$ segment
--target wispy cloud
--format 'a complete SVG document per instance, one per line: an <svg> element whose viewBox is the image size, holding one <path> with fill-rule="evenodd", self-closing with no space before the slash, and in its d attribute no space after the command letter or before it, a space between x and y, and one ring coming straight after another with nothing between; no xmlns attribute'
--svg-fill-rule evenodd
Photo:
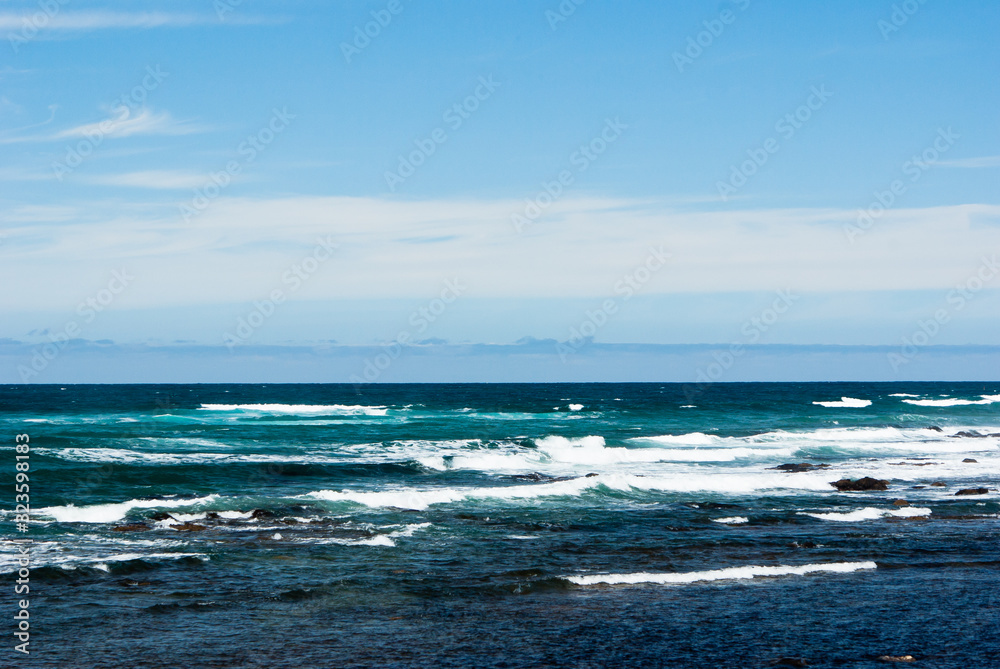
<svg viewBox="0 0 1000 669"><path fill-rule="evenodd" d="M944 167L974 169L1000 167L1000 156L983 156L963 159L941 161L937 164Z"/></svg>
<svg viewBox="0 0 1000 669"><path fill-rule="evenodd" d="M135 115L108 119L98 122L82 125L58 132L51 139L59 139L81 137L101 133L109 137L125 137L138 134L177 135L190 134L204 131L204 128L190 122L177 121L167 112L154 113L149 109L144 108Z"/></svg>
<svg viewBox="0 0 1000 669"><path fill-rule="evenodd" d="M189 121L176 120L167 112L154 112L146 107L134 114L124 106L125 113L99 121L79 125L49 134L42 134L0 137L0 144L56 141L97 136L111 138L119 138L137 135L184 135L209 131L208 127ZM51 122L51 117L49 121L29 127L37 127Z"/></svg>
<svg viewBox="0 0 1000 669"><path fill-rule="evenodd" d="M222 23L216 15L158 12L64 11L51 15L44 27L51 31L86 31L108 29L143 29L169 27L184 27L200 25L217 25ZM0 12L0 30L20 30L31 18L31 13ZM226 24L269 24L283 22L284 19L254 16L235 16L227 18Z"/></svg>
<svg viewBox="0 0 1000 669"><path fill-rule="evenodd" d="M173 170L149 170L118 174L93 175L82 178L87 183L97 185L169 190L170 189L183 189L196 188L204 185L207 180L206 174Z"/></svg>

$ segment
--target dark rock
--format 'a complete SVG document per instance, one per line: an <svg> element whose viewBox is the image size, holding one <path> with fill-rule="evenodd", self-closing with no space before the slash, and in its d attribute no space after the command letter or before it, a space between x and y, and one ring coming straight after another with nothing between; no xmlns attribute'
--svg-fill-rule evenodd
<svg viewBox="0 0 1000 669"><path fill-rule="evenodd" d="M938 426L932 425L933 426L929 426L925 429L927 429L938 432L943 432L942 428Z"/></svg>
<svg viewBox="0 0 1000 669"><path fill-rule="evenodd" d="M877 658L883 662L903 662L907 663L911 662L915 662L915 658L911 655L894 656L884 655Z"/></svg>
<svg viewBox="0 0 1000 669"><path fill-rule="evenodd" d="M139 531L147 531L150 529L149 526L143 523L134 523L112 527L112 531L120 532Z"/></svg>
<svg viewBox="0 0 1000 669"><path fill-rule="evenodd" d="M840 491L878 491L887 490L889 481L868 477L864 477L855 481L848 479L842 479L838 481L829 483Z"/></svg>
<svg viewBox="0 0 1000 669"><path fill-rule="evenodd" d="M182 524L174 525L170 526L170 529L181 531L201 531L206 529L206 526L191 522L187 522Z"/></svg>
<svg viewBox="0 0 1000 669"><path fill-rule="evenodd" d="M536 482L541 481L553 481L555 477L540 473L533 472L526 474L518 474L510 475L508 478L521 481L532 481Z"/></svg>
<svg viewBox="0 0 1000 669"><path fill-rule="evenodd" d="M831 465L823 463L816 465L809 463L785 463L769 469L780 470L791 473L800 472L805 472L820 468L826 468Z"/></svg>
<svg viewBox="0 0 1000 669"><path fill-rule="evenodd" d="M216 520L220 519L220 515L216 512L207 512L206 515L206 519L211 520Z"/></svg>
<svg viewBox="0 0 1000 669"><path fill-rule="evenodd" d="M909 502L903 499L898 499L893 502L894 507L895 506L900 507L906 507L911 506Z"/></svg>
<svg viewBox="0 0 1000 669"><path fill-rule="evenodd" d="M960 431L951 436L955 438L983 438L988 435L981 434L977 432L967 431Z"/></svg>
<svg viewBox="0 0 1000 669"><path fill-rule="evenodd" d="M943 482L937 481L939 482L934 482L929 485L932 487L948 487L946 486L948 485Z"/></svg>
<svg viewBox="0 0 1000 669"><path fill-rule="evenodd" d="M817 544L811 541L807 540L802 542L794 541L792 542L791 547L796 548L816 548Z"/></svg>
<svg viewBox="0 0 1000 669"><path fill-rule="evenodd" d="M255 519L272 518L275 514L271 511L264 509L254 509L251 514L251 519Z"/></svg>
<svg viewBox="0 0 1000 669"><path fill-rule="evenodd" d="M912 486L911 489L923 489L927 486L921 485L914 485L916 486Z"/></svg>
<svg viewBox="0 0 1000 669"><path fill-rule="evenodd" d="M150 519L157 522L169 519L173 519L171 515L165 512L154 512L150 517Z"/></svg>
<svg viewBox="0 0 1000 669"><path fill-rule="evenodd" d="M598 476L598 474L596 473L589 473L585 475L585 478L589 478Z"/></svg>
<svg viewBox="0 0 1000 669"><path fill-rule="evenodd" d="M962 489L958 490L955 494L956 496L969 495L981 495L986 494L990 491L986 488L979 487L981 488L972 488Z"/></svg>
<svg viewBox="0 0 1000 669"><path fill-rule="evenodd" d="M979 462L975 459L971 458L966 458L961 462L966 463L975 463Z"/></svg>

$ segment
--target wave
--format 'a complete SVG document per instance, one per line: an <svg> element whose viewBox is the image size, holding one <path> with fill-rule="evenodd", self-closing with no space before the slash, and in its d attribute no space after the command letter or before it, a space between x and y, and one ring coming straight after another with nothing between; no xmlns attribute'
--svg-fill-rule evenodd
<svg viewBox="0 0 1000 669"><path fill-rule="evenodd" d="M393 531L386 534L379 534L373 537L361 539L328 538L312 539L307 539L305 543L325 545L333 544L338 545L361 546L388 547L396 547L395 539L402 537L411 537L417 531L431 526L431 523L418 523L406 525L400 530Z"/></svg>
<svg viewBox="0 0 1000 669"><path fill-rule="evenodd" d="M745 524L749 522L748 517L736 516L733 517L727 517L723 518L713 519L712 523L713 522L724 524Z"/></svg>
<svg viewBox="0 0 1000 669"><path fill-rule="evenodd" d="M799 515L804 515L823 520L846 522L855 522L878 519L889 516L894 517L925 517L931 515L931 508L906 507L895 509L881 509L870 507L861 509L843 513L839 512L821 513L799 512Z"/></svg>
<svg viewBox="0 0 1000 669"><path fill-rule="evenodd" d="M651 583L652 584L683 584L724 580L739 580L788 575L804 575L823 572L838 573L849 573L860 570L877 569L876 563L871 561L816 564L810 564L798 566L751 566L727 568L715 570L680 573L641 573L563 576L561 578L577 585L606 585Z"/></svg>
<svg viewBox="0 0 1000 669"><path fill-rule="evenodd" d="M714 445L722 440L718 437L709 435L699 432L677 435L664 435L632 438L631 441L646 441L665 444L702 445Z"/></svg>
<svg viewBox="0 0 1000 669"><path fill-rule="evenodd" d="M244 411L284 415L306 415L310 416L323 415L356 415L383 416L387 414L388 408L384 406L342 405L306 405L284 404L203 404L198 409L202 411L225 412Z"/></svg>
<svg viewBox="0 0 1000 669"><path fill-rule="evenodd" d="M843 397L838 401L815 401L811 404L832 408L840 407L845 408L861 408L869 406L872 404L871 400L861 399L847 397Z"/></svg>
<svg viewBox="0 0 1000 669"><path fill-rule="evenodd" d="M951 398L934 400L930 399L903 399L902 402L917 406L934 407L946 407L976 405L987 405L1000 402L1000 395L980 395L981 399L977 400L971 400Z"/></svg>
<svg viewBox="0 0 1000 669"><path fill-rule="evenodd" d="M48 518L60 523L112 523L123 519L132 509L141 508L173 508L194 506L212 503L218 499L219 495L213 494L204 497L187 499L149 499L141 500L135 499L119 503L102 504L78 507L71 504L64 506L47 507L38 509L32 514L36 518Z"/></svg>
<svg viewBox="0 0 1000 669"><path fill-rule="evenodd" d="M576 497L599 488L621 492L671 492L675 493L714 492L726 494L749 494L767 490L821 491L830 492L829 475L822 472L820 476L752 473L748 474L730 474L726 473L700 474L685 473L672 476L645 476L622 474L602 474L546 483L524 485L458 488L441 487L433 488L401 488L377 491L355 490L319 490L302 495L297 498L333 502L349 502L376 508L390 507L422 511L432 505L453 503L470 500L497 500L508 501L555 497Z"/></svg>

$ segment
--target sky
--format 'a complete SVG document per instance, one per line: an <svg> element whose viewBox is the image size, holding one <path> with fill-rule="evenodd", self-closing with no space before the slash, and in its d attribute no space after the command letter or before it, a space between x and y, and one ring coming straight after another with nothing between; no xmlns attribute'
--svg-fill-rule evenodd
<svg viewBox="0 0 1000 669"><path fill-rule="evenodd" d="M999 8L989 0L813 3L753 0L613 3L593 0L464 2L354 2L219 0L111 3L3 0L0 9L0 382L166 381L697 380L997 379L989 351L1000 352L1000 239Z"/></svg>

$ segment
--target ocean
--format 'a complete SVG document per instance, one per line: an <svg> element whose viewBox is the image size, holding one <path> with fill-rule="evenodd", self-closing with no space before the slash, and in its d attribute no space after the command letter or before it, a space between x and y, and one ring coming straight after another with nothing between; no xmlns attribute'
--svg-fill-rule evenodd
<svg viewBox="0 0 1000 669"><path fill-rule="evenodd" d="M886 667L911 655L914 667L1000 668L1000 383L722 383L700 388L669 384L158 385L0 386L0 408L9 480L2 518L8 631L3 666L76 667ZM15 524L15 435L29 434L30 519L25 528ZM30 596L30 656L15 651L19 599ZM13 594L23 546L30 552L30 594ZM872 477L876 490L839 491L832 482Z"/></svg>

